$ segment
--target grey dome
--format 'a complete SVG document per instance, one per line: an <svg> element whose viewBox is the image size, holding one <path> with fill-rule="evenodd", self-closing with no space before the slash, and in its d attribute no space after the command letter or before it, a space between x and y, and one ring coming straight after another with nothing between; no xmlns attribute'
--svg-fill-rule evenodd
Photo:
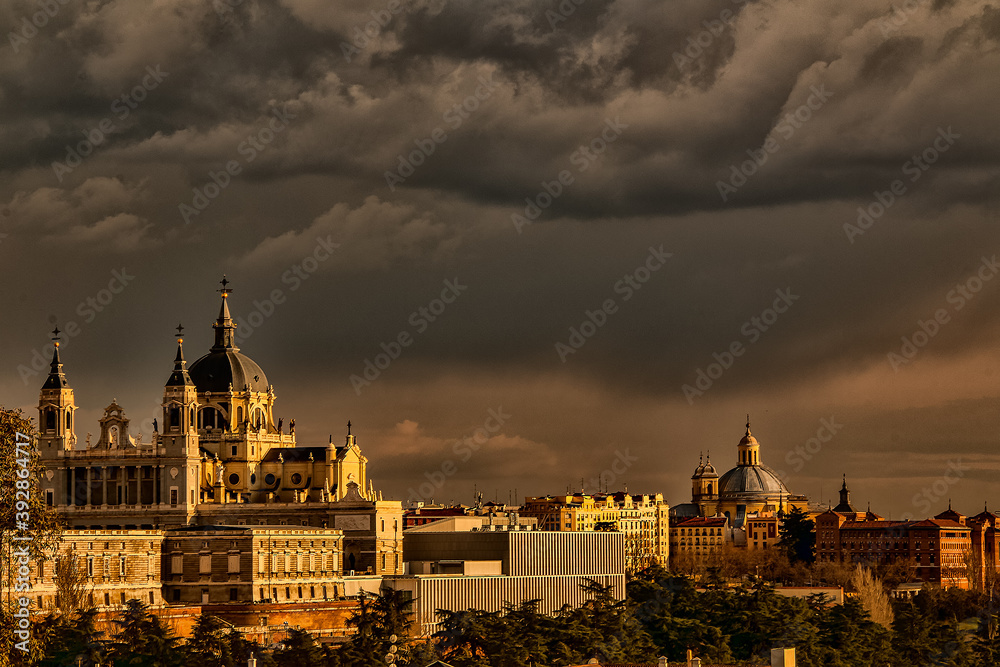
<svg viewBox="0 0 1000 667"><path fill-rule="evenodd" d="M741 465L732 469L722 476L719 482L719 491L720 497L750 497L764 494L769 495L781 494L789 495L788 489L773 470L762 464L756 465Z"/></svg>
<svg viewBox="0 0 1000 667"><path fill-rule="evenodd" d="M193 363L189 370L190 377L194 382L198 392L226 392L230 390L230 383L233 391L243 391L245 386L249 385L251 391L266 392L269 386L266 376L258 364L245 355L231 348L230 349L210 352Z"/></svg>

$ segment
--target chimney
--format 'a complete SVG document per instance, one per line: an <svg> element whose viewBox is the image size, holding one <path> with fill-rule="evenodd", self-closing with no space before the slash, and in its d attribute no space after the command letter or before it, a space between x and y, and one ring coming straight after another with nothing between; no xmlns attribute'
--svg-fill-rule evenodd
<svg viewBox="0 0 1000 667"><path fill-rule="evenodd" d="M771 667L796 667L795 649L793 648L775 648L771 650Z"/></svg>

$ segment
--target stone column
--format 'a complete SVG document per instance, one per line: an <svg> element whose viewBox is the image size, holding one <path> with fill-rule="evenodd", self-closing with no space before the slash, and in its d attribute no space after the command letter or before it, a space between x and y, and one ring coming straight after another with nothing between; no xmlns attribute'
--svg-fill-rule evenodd
<svg viewBox="0 0 1000 667"><path fill-rule="evenodd" d="M87 487L86 490L86 506L89 508L91 505L91 467L87 465L85 474Z"/></svg>
<svg viewBox="0 0 1000 667"><path fill-rule="evenodd" d="M119 505L127 504L127 485L126 466L118 466L119 470L118 483L118 488L120 489L121 497L121 502ZM116 496L116 502L118 500Z"/></svg>
<svg viewBox="0 0 1000 667"><path fill-rule="evenodd" d="M107 466L101 466L102 484L102 508L106 508L108 504L107 491L108 487L107 482L108 471L107 470Z"/></svg>

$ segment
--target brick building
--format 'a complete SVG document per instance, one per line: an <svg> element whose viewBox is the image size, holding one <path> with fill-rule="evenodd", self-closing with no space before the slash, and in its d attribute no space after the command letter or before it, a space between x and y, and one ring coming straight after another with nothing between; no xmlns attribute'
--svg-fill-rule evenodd
<svg viewBox="0 0 1000 667"><path fill-rule="evenodd" d="M298 526L190 526L164 531L163 596L170 604L251 603L304 602L336 599L344 592L341 578L344 536L341 531Z"/></svg>
<svg viewBox="0 0 1000 667"><path fill-rule="evenodd" d="M722 516L715 517L694 517L681 520L670 527L670 550L672 557L681 557L681 555L692 555L696 561L706 559L709 555L722 549L725 544L733 544L736 533L730 526L728 517Z"/></svg>
<svg viewBox="0 0 1000 667"><path fill-rule="evenodd" d="M612 494L582 494L535 497L526 497L520 515L537 519L539 530L564 531L580 531L611 530L624 533L626 556L629 562L629 569L637 569L655 562L665 564L669 558L670 549L669 526L669 506L663 499L662 494L648 495L641 494L635 495L623 491Z"/></svg>
<svg viewBox="0 0 1000 667"><path fill-rule="evenodd" d="M842 502L838 507L816 516L816 552L818 561L850 563L883 564L902 560L910 563L912 579L948 587L969 588L967 561L973 553L973 529L966 524L966 517L950 509L933 518L919 521L890 521L870 511L864 513L842 511L850 509L849 504Z"/></svg>
<svg viewBox="0 0 1000 667"><path fill-rule="evenodd" d="M53 609L59 606L56 578L57 567L68 560L75 566L81 581L84 604L105 608L114 608L125 604L128 599L138 599L151 605L162 605L161 584L161 559L163 536L162 531L148 530L68 530L63 532L58 549L52 557L44 561L29 562L31 590L30 596L38 609Z"/></svg>

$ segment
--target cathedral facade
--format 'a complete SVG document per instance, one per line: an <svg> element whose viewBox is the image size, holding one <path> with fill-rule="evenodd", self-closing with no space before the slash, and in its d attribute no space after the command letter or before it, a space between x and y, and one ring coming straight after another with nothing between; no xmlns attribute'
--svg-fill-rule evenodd
<svg viewBox="0 0 1000 667"><path fill-rule="evenodd" d="M75 434L75 397L64 370L58 346L58 330L49 374L40 391L38 445L45 467L42 488L47 504L56 508L68 529L173 529L186 526L241 525L302 525L344 531L344 569L388 573L401 571L402 503L382 500L367 478L367 461L348 422L344 444L299 445L293 420L286 426L274 417L275 389L259 365L240 351L235 339L237 325L230 314L228 281L223 280L221 308L214 326L214 345L188 368L179 332L173 367L164 386L161 415L149 442L131 434L129 420L116 399L105 408L97 441L80 444Z"/></svg>

